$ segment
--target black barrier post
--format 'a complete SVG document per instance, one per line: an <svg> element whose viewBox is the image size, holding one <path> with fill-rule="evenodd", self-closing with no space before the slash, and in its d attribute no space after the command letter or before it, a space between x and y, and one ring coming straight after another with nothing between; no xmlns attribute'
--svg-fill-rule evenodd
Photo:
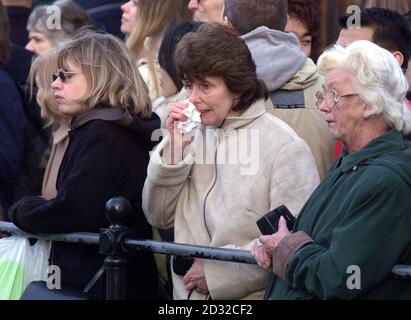
<svg viewBox="0 0 411 320"><path fill-rule="evenodd" d="M131 206L128 200L122 197L110 199L106 204L105 213L110 225L109 229L102 229L100 233L100 253L106 255L104 263L106 271L106 300L126 300L126 269L127 265L126 252L123 244L125 237L129 237L133 235L132 230L126 227L127 223L130 219L131 215Z"/></svg>

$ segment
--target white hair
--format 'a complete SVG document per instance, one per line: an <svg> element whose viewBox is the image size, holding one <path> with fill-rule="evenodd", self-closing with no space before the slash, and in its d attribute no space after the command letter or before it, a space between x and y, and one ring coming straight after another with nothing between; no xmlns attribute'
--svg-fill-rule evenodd
<svg viewBox="0 0 411 320"><path fill-rule="evenodd" d="M353 76L353 86L356 92L369 107L363 117L368 118L372 116L381 116L389 127L394 128L404 134L411 133L411 114L405 102L405 97L408 90L408 83L404 74L398 62L395 58L392 53L368 41L362 40L353 43L345 48L337 45L325 51L320 57L318 61L318 67L321 74L324 75L333 69L338 68L344 68L351 72Z"/></svg>

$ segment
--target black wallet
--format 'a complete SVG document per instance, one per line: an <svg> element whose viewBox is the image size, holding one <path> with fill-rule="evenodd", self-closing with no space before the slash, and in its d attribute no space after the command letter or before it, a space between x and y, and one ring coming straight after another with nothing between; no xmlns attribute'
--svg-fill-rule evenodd
<svg viewBox="0 0 411 320"><path fill-rule="evenodd" d="M287 223L287 229L292 230L294 224L296 219L294 217L287 208L285 205L280 207L273 210L266 214L256 222L260 230L263 235L270 235L278 231L278 225L280 217L283 216Z"/></svg>

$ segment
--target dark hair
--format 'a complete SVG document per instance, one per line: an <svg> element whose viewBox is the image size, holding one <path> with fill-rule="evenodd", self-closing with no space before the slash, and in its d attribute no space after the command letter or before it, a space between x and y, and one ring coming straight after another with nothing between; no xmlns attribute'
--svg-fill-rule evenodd
<svg viewBox="0 0 411 320"><path fill-rule="evenodd" d="M284 31L287 21L288 5L287 0L225 0L225 5L224 14L231 22L234 28L242 35L246 34L261 26L265 26L271 29L282 31Z"/></svg>
<svg viewBox="0 0 411 320"><path fill-rule="evenodd" d="M174 55L177 45L184 35L191 32L197 31L202 22L188 22L187 23L183 23L171 28L165 35L162 41L159 51L158 58L159 64L170 76L179 92L183 88L183 84L181 79L175 67L174 62Z"/></svg>
<svg viewBox="0 0 411 320"><path fill-rule="evenodd" d="M9 29L9 25L8 18L5 7L3 5L0 0L0 65L4 64L8 61L10 53L11 47L10 49Z"/></svg>
<svg viewBox="0 0 411 320"><path fill-rule="evenodd" d="M403 15L405 16L403 16L409 27L411 30L411 10L407 13Z"/></svg>
<svg viewBox="0 0 411 320"><path fill-rule="evenodd" d="M303 23L312 37L312 47L311 58L315 61L317 60L322 50L321 49L322 45L320 35L319 37L321 23L320 14L320 9L318 4L316 0L288 0L288 12L289 16L297 19Z"/></svg>
<svg viewBox="0 0 411 320"><path fill-rule="evenodd" d="M181 78L185 80L201 80L208 76L222 77L229 91L240 96L240 100L232 111L239 111L244 110L251 106L256 100L263 98L267 99L267 89L264 83L257 79L256 66L253 60L250 52L244 41L239 36L237 32L222 25L214 23L202 25L197 32L193 32L184 36L177 46L175 54L175 64Z"/></svg>
<svg viewBox="0 0 411 320"><path fill-rule="evenodd" d="M372 41L376 44L392 52L398 51L401 52L404 57L404 62L402 66L405 70L407 67L408 61L411 55L411 34L409 26L403 16L397 12L382 8L375 8L366 9L361 11L361 27L368 27L373 29L373 37ZM348 27L348 20L352 15L346 15L339 19L340 28L347 29Z"/></svg>

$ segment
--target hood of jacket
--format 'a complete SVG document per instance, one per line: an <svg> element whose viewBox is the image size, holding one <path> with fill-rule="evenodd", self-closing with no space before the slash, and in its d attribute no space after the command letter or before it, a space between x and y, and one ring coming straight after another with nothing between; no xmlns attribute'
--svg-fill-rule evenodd
<svg viewBox="0 0 411 320"><path fill-rule="evenodd" d="M242 36L252 54L257 67L257 74L258 78L264 81L269 91L271 92L281 88L292 79L301 68L305 65L307 58L301 50L297 37L293 34L270 29L264 26L262 26Z"/></svg>
<svg viewBox="0 0 411 320"><path fill-rule="evenodd" d="M308 57L303 67L280 89L289 91L300 90L304 90L316 84L321 76L318 72L317 65L316 67L315 63Z"/></svg>
<svg viewBox="0 0 411 320"><path fill-rule="evenodd" d="M152 136L155 130L160 129L161 120L154 112L149 118L143 118L130 108L98 107L78 116L74 117L71 122L70 127L71 129L75 129L93 120L99 120L110 121L120 125L128 130L132 131L138 137L146 142L150 151L159 141L152 141Z"/></svg>

